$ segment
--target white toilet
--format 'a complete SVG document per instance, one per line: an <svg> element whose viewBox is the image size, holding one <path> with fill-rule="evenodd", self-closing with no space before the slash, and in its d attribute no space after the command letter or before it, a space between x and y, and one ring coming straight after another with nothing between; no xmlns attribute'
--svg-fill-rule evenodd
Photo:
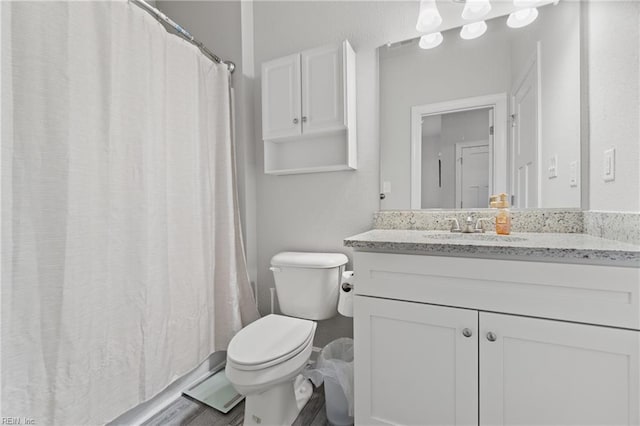
<svg viewBox="0 0 640 426"><path fill-rule="evenodd" d="M237 390L246 396L244 425L291 425L312 394L313 389L311 383L300 375L311 355L316 324L313 320L324 320L336 315L342 271L349 259L343 254L327 253L282 252L271 259L280 309L287 316L270 314L252 323L237 333L230 342L227 353L226 376Z"/></svg>

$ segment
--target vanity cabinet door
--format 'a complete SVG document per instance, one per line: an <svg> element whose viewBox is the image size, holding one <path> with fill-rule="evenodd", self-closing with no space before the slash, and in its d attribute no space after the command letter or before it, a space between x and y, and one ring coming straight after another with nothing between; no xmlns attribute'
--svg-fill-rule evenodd
<svg viewBox="0 0 640 426"><path fill-rule="evenodd" d="M354 304L355 380L355 424L368 425L478 425L478 354L477 311L359 296L355 296Z"/></svg>
<svg viewBox="0 0 640 426"><path fill-rule="evenodd" d="M263 63L262 68L262 117L263 139L282 138L301 135L302 131L301 97L300 54L296 54Z"/></svg>
<svg viewBox="0 0 640 426"><path fill-rule="evenodd" d="M637 331L480 312L480 425L636 425L640 423L639 367L640 333Z"/></svg>
<svg viewBox="0 0 640 426"><path fill-rule="evenodd" d="M345 118L345 92L344 88L345 80L344 53L345 47L341 44L321 47L301 52L302 72L302 116L303 134L345 129L346 125Z"/></svg>

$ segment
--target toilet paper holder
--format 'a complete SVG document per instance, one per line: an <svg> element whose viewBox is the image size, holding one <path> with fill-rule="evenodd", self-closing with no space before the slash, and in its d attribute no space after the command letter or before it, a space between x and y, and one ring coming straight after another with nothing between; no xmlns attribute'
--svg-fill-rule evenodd
<svg viewBox="0 0 640 426"><path fill-rule="evenodd" d="M354 271L344 271L342 274L340 286L339 296L338 300L337 309L340 314L346 317L353 317L353 301L355 292L352 291L355 287L353 282L354 278Z"/></svg>

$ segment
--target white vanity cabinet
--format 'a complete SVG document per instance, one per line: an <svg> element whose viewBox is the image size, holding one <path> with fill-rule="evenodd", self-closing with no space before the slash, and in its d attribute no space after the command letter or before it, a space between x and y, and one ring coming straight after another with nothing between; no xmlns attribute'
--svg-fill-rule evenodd
<svg viewBox="0 0 640 426"><path fill-rule="evenodd" d="M640 423L640 295L639 270L635 268L360 252L355 252L354 259L356 277L354 311L356 424L440 425L447 424L512 425L517 424L564 425L636 425Z"/></svg>
<svg viewBox="0 0 640 426"><path fill-rule="evenodd" d="M639 362L640 332L637 331L481 312L479 317L480 339L480 424L493 425L533 424L542 425L638 425L640 420L638 413L640 398L638 387L640 380ZM496 338L492 342L486 338L489 332Z"/></svg>
<svg viewBox="0 0 640 426"><path fill-rule="evenodd" d="M416 303L356 296L354 302L354 318L356 423L364 425L423 425L477 424L478 412L478 342L476 311ZM468 336L463 335L463 329Z"/></svg>
<svg viewBox="0 0 640 426"><path fill-rule="evenodd" d="M355 53L347 40L338 45L332 45L311 49L285 57L262 63L262 124L265 147L265 174L287 174L356 169Z"/></svg>

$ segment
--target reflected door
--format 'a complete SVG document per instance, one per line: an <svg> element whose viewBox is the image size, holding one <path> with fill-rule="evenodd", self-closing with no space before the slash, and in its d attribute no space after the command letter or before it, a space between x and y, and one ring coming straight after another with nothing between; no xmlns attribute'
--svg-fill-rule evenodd
<svg viewBox="0 0 640 426"><path fill-rule="evenodd" d="M481 141L479 142L469 142L456 144L456 207L465 208L487 208L489 196L489 145L488 141Z"/></svg>
<svg viewBox="0 0 640 426"><path fill-rule="evenodd" d="M538 129L537 62L533 60L520 84L516 86L512 98L512 126L513 180L512 185L514 198L513 206L519 208L533 208L538 207L538 163L537 159Z"/></svg>

